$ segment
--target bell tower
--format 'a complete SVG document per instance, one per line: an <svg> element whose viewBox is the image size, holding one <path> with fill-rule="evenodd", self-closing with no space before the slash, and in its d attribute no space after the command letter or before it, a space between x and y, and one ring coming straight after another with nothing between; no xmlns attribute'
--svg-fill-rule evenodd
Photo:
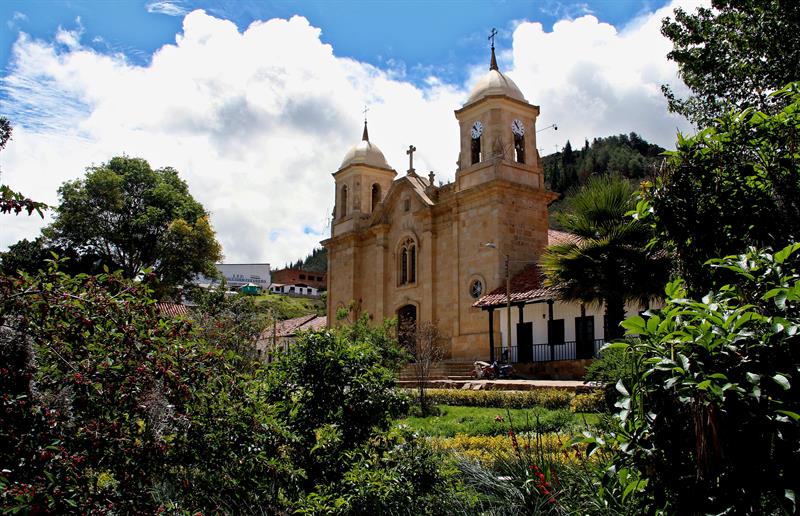
<svg viewBox="0 0 800 516"><path fill-rule="evenodd" d="M397 173L388 164L383 154L377 146L369 141L366 117L361 141L352 147L345 156L339 169L333 175L335 182L335 203L332 226L332 237L356 229L364 219L368 219L385 197Z"/></svg>
<svg viewBox="0 0 800 516"><path fill-rule="evenodd" d="M462 108L455 111L460 130L460 148L457 177L460 188L465 189L496 178L501 178L540 189L544 188L543 176L536 145L536 121L539 114L539 107L528 102L514 82L500 71L497 63L493 41L496 32L493 30L489 72L479 80Z"/></svg>

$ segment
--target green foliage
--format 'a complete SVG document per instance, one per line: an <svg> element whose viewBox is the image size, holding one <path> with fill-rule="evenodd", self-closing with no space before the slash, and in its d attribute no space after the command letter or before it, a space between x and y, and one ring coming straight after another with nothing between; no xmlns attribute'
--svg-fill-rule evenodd
<svg viewBox="0 0 800 516"><path fill-rule="evenodd" d="M388 430L392 419L405 411L407 406L406 399L394 389L395 373L400 363L401 352L390 334L390 327L369 328L367 318L362 318L353 326L303 334L285 354L280 354L270 367L263 388L263 398L272 403L275 416L283 421L294 436L293 454L295 463L304 470L304 478L299 485L304 490L309 491L316 485L324 485L340 477L342 469L347 467L346 456L363 445L377 433Z"/></svg>
<svg viewBox="0 0 800 516"><path fill-rule="evenodd" d="M477 435L491 436L505 433L506 429L503 424L498 424L498 416L511 415L517 423L517 429L522 432L526 432L538 430L544 433L558 432L563 433L571 431L579 422L575 415L564 409L550 410L539 407L531 409L505 409L481 407L449 406L439 405L439 415L420 417L410 416L401 420L400 424L409 426L421 435L440 437L453 437L458 435L479 436Z"/></svg>
<svg viewBox="0 0 800 516"><path fill-rule="evenodd" d="M604 385L604 391L607 408L611 409L616 401L617 395L616 384L620 381L626 385L630 385L635 379L637 374L636 365L630 354L619 348L603 348L599 357L590 364L587 368L585 379L588 381L598 382Z"/></svg>
<svg viewBox="0 0 800 516"><path fill-rule="evenodd" d="M800 371L800 336L800 264L796 255L800 245L794 244L776 253L750 250L745 254L712 261L713 267L726 269L735 275L738 281L698 300L691 299L681 281L667 285L668 298L664 309L652 312L647 319L638 316L624 322L629 334L639 336L626 343L613 344L633 357L640 375L630 384L617 383L620 425L615 433L607 437L618 451L614 465L617 471L630 471L629 489L646 492L651 511L718 513L728 512L763 513L795 510L796 479L800 477L800 396L796 384Z"/></svg>
<svg viewBox="0 0 800 516"><path fill-rule="evenodd" d="M582 185L592 176L616 175L630 180L641 179L653 175L657 165L664 159L661 155L665 150L654 144L648 143L635 133L600 138L595 138L590 145L588 141L583 149L574 151L569 140L562 151L543 157L542 162L546 182L550 190L565 195Z"/></svg>
<svg viewBox="0 0 800 516"><path fill-rule="evenodd" d="M449 458L433 451L424 442L401 428L374 437L370 442L347 456L347 470L340 481L333 485L322 486L301 500L296 510L298 514L360 515L365 514L416 515L421 514L437 515L462 514L471 512L470 499L457 477L455 468L449 466Z"/></svg>
<svg viewBox="0 0 800 516"><path fill-rule="evenodd" d="M110 270L121 270L126 278L136 278L149 268L159 289L158 295L173 294L175 287L189 283L199 272L211 277L217 274L213 263L221 258L221 248L217 242L204 208L189 193L187 184L179 178L177 171L171 168L152 170L145 160L137 158L115 157L105 164L89 168L85 178L64 183L59 190L60 202L55 220L44 232L53 245L73 250L80 256L97 257L95 269L85 272L101 272L105 266Z"/></svg>
<svg viewBox="0 0 800 516"><path fill-rule="evenodd" d="M619 325L624 317L626 300L637 300L644 305L659 295L664 281L668 276L668 261L664 255L646 247L652 236L651 227L628 215L635 207L634 189L628 182L613 176L592 177L569 201L568 207L558 218L563 229L577 236L579 240L549 246L540 261L546 277L545 282L561 299L593 304L605 304L608 323L606 339L618 338L623 333Z"/></svg>
<svg viewBox="0 0 800 516"><path fill-rule="evenodd" d="M702 6L692 13L676 8L673 20L667 17L662 23L662 34L672 41L673 49L667 56L678 64L680 77L693 93L687 99L678 99L668 86L661 87L669 102L670 110L681 114L700 127L706 126L729 110L751 108L771 112L783 106L786 99L768 95L790 82L798 80L800 65L800 4L792 1L772 0L712 0L712 9Z"/></svg>
<svg viewBox="0 0 800 516"><path fill-rule="evenodd" d="M605 391L597 389L589 393L575 395L570 404L570 410L573 412L585 413L598 412L603 412L607 410L608 406L606 400Z"/></svg>
<svg viewBox="0 0 800 516"><path fill-rule="evenodd" d="M197 288L192 290L190 298L196 305L190 310L196 333L207 342L213 342L217 348L233 351L237 360L241 361L236 365L241 369L253 368L257 366L259 357L256 345L259 338L272 320L262 306L257 305L251 296L244 294L226 295L224 284L211 290Z"/></svg>
<svg viewBox="0 0 800 516"><path fill-rule="evenodd" d="M539 389L527 391L483 390L478 391L457 389L427 389L427 395L430 403L443 405L502 408L528 408L539 406L549 409L567 408L573 395L570 391L559 389Z"/></svg>
<svg viewBox="0 0 800 516"><path fill-rule="evenodd" d="M252 377L237 370L234 354L196 337L189 321L160 318L146 287L112 274L68 276L54 268L34 276L0 277L0 397L3 401L0 410L0 506L11 511L65 513L153 513L161 509L239 512L247 507L269 505L278 478L284 476L290 462L280 460L278 444L283 440L280 428L273 424L261 399L253 395Z"/></svg>
<svg viewBox="0 0 800 516"><path fill-rule="evenodd" d="M318 300L271 293L266 293L255 298L255 301L260 309L272 315L276 320L284 320L311 314L326 315L324 301Z"/></svg>
<svg viewBox="0 0 800 516"><path fill-rule="evenodd" d="M312 250L311 254L307 255L304 259L294 262L288 265L287 268L299 269L319 273L327 273L327 252L325 248L321 247Z"/></svg>
<svg viewBox="0 0 800 516"><path fill-rule="evenodd" d="M519 429L520 419L508 415L508 419L499 421L508 437L459 437L437 445L449 449L463 449L467 457L474 457L480 460L461 459L460 466L466 484L476 492L477 513L484 515L571 514L641 514L641 508L630 500L623 504L621 484L615 476L607 477L603 461L606 457L597 452L590 458L586 458L582 445L571 443L568 436L544 432L540 425L534 425L535 431L524 432ZM476 447L486 448L478 453L468 453Z"/></svg>
<svg viewBox="0 0 800 516"><path fill-rule="evenodd" d="M703 265L709 259L744 252L748 246L775 247L800 238L800 83L795 83L774 95L787 105L774 115L748 110L735 114L727 114L692 138L679 137L676 151L669 153L668 165L645 194L637 209L639 218L650 221L661 243L670 248L692 295L699 296L731 280L731 275L710 275Z"/></svg>
<svg viewBox="0 0 800 516"><path fill-rule="evenodd" d="M390 422L406 408L406 399L394 387L395 372L406 359L390 332L392 327L370 328L365 317L352 325L305 335L265 371L251 358L252 339L261 323L260 313L248 296L227 298L219 292L205 292L191 318L173 320L160 317L146 285L112 274L67 276L54 267L36 275L0 276L0 501L4 512L117 514L122 513L172 513L285 514L289 512L353 514L386 511L395 514L449 514L463 511L468 499L450 467L443 465L422 440L405 431L389 431Z"/></svg>

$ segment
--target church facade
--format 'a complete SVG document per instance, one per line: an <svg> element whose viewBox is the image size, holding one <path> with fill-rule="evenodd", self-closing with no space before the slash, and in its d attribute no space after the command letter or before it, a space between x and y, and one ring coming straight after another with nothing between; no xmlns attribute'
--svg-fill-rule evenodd
<svg viewBox="0 0 800 516"><path fill-rule="evenodd" d="M536 142L536 124L540 107L530 103L515 84L498 69L493 47L489 72L477 82L465 104L455 111L460 133L460 149L454 182L436 186L434 174L418 174L413 167L414 146L409 146L409 169L400 175L386 161L381 151L369 138L365 121L363 139L347 153L339 169L333 174L336 198L330 238L323 242L328 254L328 321L334 325L338 308L352 306L356 311L369 313L376 322L396 316L402 325L412 326L427 322L435 323L446 343L448 357L457 360L489 359L492 344L500 341L501 321L500 312L480 308L478 301L489 292L505 285L508 265L512 277L537 261L548 243L548 204L557 196L546 189Z"/></svg>

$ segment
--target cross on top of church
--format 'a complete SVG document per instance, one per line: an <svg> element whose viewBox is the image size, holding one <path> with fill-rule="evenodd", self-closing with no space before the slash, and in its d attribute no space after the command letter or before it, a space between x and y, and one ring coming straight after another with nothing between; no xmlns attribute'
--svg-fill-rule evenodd
<svg viewBox="0 0 800 516"><path fill-rule="evenodd" d="M409 168L408 173L413 175L415 172L413 165L413 153L417 150L415 146L411 145L410 145L406 153L409 157Z"/></svg>
<svg viewBox="0 0 800 516"><path fill-rule="evenodd" d="M366 114L368 110L368 108L365 104L363 112L364 116L364 129L362 135L362 141L369 141L367 126L367 119Z"/></svg>
<svg viewBox="0 0 800 516"><path fill-rule="evenodd" d="M488 38L491 42L491 55L490 70L497 70L499 71L495 55L494 38L498 34L497 29L493 27Z"/></svg>

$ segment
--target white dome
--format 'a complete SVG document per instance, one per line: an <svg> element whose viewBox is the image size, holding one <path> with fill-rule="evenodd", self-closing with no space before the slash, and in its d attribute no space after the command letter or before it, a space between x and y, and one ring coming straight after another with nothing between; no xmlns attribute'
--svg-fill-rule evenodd
<svg viewBox="0 0 800 516"><path fill-rule="evenodd" d="M470 104L487 96L494 95L504 95L517 100L525 101L523 94L514 82L509 78L496 69L492 69L476 83L467 101L464 105Z"/></svg>
<svg viewBox="0 0 800 516"><path fill-rule="evenodd" d="M386 169L390 168L383 154L378 147L367 140L362 140L352 147L345 156L341 164L340 169L352 164L364 164Z"/></svg>

